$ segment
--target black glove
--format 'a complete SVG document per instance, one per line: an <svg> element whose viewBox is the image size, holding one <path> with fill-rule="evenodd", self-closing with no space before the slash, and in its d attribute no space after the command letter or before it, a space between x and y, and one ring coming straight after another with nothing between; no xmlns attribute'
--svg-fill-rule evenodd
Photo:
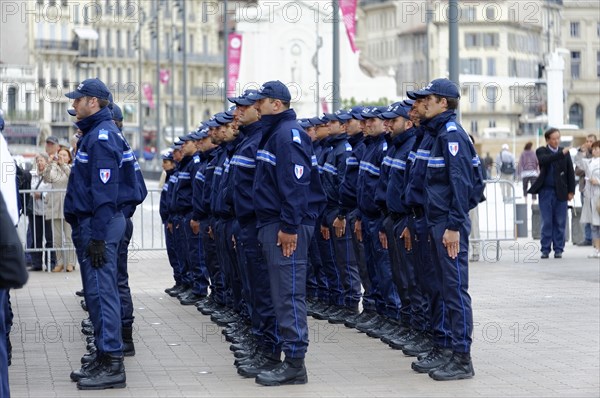
<svg viewBox="0 0 600 398"><path fill-rule="evenodd" d="M105 262L105 242L100 240L91 239L87 249L88 255L89 255L92 267L99 268L103 266Z"/></svg>

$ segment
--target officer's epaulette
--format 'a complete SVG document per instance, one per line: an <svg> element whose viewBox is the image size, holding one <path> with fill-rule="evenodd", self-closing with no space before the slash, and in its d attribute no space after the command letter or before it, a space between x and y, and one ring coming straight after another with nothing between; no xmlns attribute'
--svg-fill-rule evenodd
<svg viewBox="0 0 600 398"><path fill-rule="evenodd" d="M300 132L296 129L291 129L292 134L292 138L293 142L300 144L302 144L301 138L300 136Z"/></svg>
<svg viewBox="0 0 600 398"><path fill-rule="evenodd" d="M197 154L193 156L194 163L200 163L201 160L199 154L198 156Z"/></svg>
<svg viewBox="0 0 600 398"><path fill-rule="evenodd" d="M108 141L108 131L104 129L100 129L98 132L98 140Z"/></svg>
<svg viewBox="0 0 600 398"><path fill-rule="evenodd" d="M458 130L456 124L456 123L451 121L451 122L446 123L446 131L449 132L456 131Z"/></svg>
<svg viewBox="0 0 600 398"><path fill-rule="evenodd" d="M382 150L385 151L389 150L388 149L388 145L386 141L384 141L382 146Z"/></svg>
<svg viewBox="0 0 600 398"><path fill-rule="evenodd" d="M345 150L349 152L352 151L353 148L352 147L347 141L345 144Z"/></svg>

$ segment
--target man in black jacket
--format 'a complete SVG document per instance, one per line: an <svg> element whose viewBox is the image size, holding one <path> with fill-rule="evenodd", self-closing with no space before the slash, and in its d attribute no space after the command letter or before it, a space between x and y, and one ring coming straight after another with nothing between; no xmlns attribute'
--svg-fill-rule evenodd
<svg viewBox="0 0 600 398"><path fill-rule="evenodd" d="M547 146L538 148L536 152L540 168L540 175L528 192L532 194L539 194L539 205L541 217L541 259L547 259L553 247L555 258L562 258L565 242L565 231L567 216L567 202L573 199L575 188L575 182L574 169L568 148L559 147L560 139L560 131L555 128L551 128L545 132Z"/></svg>

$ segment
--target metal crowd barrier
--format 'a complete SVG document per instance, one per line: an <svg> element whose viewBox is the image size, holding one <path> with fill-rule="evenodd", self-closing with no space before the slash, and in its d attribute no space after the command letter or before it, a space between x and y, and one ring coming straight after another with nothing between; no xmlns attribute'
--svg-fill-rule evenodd
<svg viewBox="0 0 600 398"><path fill-rule="evenodd" d="M485 258L489 248L494 247L496 261L498 261L500 256L500 242L507 241L516 241L517 236L516 231L516 190L514 181L497 179L487 180L484 193L486 200L476 208L478 214L479 236L471 237L470 242L479 242Z"/></svg>

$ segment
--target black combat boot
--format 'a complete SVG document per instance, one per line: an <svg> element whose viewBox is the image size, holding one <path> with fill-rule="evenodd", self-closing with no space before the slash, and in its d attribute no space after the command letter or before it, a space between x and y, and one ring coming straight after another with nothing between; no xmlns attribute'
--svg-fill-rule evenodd
<svg viewBox="0 0 600 398"><path fill-rule="evenodd" d="M303 358L287 358L273 369L268 371L263 371L256 376L255 383L266 386L274 386L298 384L306 384L308 380L307 372L305 367Z"/></svg>
<svg viewBox="0 0 600 398"><path fill-rule="evenodd" d="M278 365L281 364L281 360L277 357L263 354L256 355L255 358L248 363L244 364L240 364L237 369L238 374L244 377L256 377L260 372L272 370Z"/></svg>
<svg viewBox="0 0 600 398"><path fill-rule="evenodd" d="M438 368L434 369L429 372L429 376L435 380L441 381L465 379L473 377L475 375L470 355L469 353L462 353L454 352L450 360L445 364Z"/></svg>
<svg viewBox="0 0 600 398"><path fill-rule="evenodd" d="M435 345L429 353L423 358L418 361L412 362L411 366L413 370L419 373L428 373L432 370L440 367L444 365L449 361L452 356L452 350L447 348L440 347Z"/></svg>
<svg viewBox="0 0 600 398"><path fill-rule="evenodd" d="M101 354L97 353L92 361L83 365L79 370L73 371L71 372L70 377L72 381L76 382L84 378L88 378L92 376L98 372L102 364L101 359Z"/></svg>
<svg viewBox="0 0 600 398"><path fill-rule="evenodd" d="M112 388L124 388L126 385L126 375L122 356L103 355L101 362L101 364L93 374L89 377L79 379L77 385L78 389L85 390L98 390Z"/></svg>
<svg viewBox="0 0 600 398"><path fill-rule="evenodd" d="M133 331L133 327L122 327L123 354L125 356L134 356L135 354L135 349L132 335Z"/></svg>

